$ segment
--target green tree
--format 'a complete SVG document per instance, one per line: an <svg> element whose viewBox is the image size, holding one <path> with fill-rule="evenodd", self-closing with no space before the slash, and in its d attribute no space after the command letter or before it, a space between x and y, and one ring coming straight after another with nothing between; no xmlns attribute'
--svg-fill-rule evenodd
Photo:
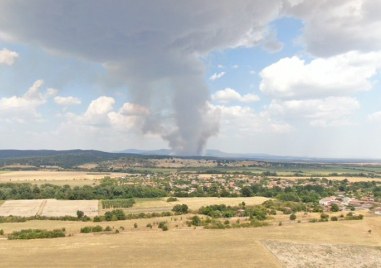
<svg viewBox="0 0 381 268"><path fill-rule="evenodd" d="M79 210L77 210L76 215L77 213L77 218L80 219L84 217L84 212Z"/></svg>
<svg viewBox="0 0 381 268"><path fill-rule="evenodd" d="M338 205L336 204L332 204L331 207L330 211L331 210L333 212L338 212L340 209Z"/></svg>

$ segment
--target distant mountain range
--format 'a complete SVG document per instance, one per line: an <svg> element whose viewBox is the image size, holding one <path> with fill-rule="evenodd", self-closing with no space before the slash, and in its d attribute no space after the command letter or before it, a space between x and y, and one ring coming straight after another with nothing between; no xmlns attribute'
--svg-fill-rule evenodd
<svg viewBox="0 0 381 268"><path fill-rule="evenodd" d="M94 150L0 150L0 165L7 165L15 163L21 163L37 165L54 165L58 163L65 167L69 167L91 162L95 162L118 159L122 157L157 157L176 156L170 149L148 150L129 149L117 152L106 152ZM203 156L179 156L177 157L192 158L215 158L245 160L253 160L279 162L310 162L333 163L362 163L381 162L380 160L370 159L349 159L327 158L296 157L292 156L281 156L265 154L248 154L228 153L218 150L206 150Z"/></svg>
<svg viewBox="0 0 381 268"><path fill-rule="evenodd" d="M296 161L305 162L321 162L328 163L330 162L335 163L346 162L350 163L365 162L363 163L372 162L381 162L377 159L369 159L335 158L327 158L309 157L287 156L283 156L267 154L233 153L229 153L214 149L210 149L205 151L205 152L201 157L226 158L224 159L237 159L241 160L243 159L254 160L267 161L292 162ZM176 156L172 151L168 149L148 150L128 149L117 153L123 153L141 155L150 156L148 155L165 156ZM191 156L186 158L192 158ZM200 158L200 156L196 157Z"/></svg>

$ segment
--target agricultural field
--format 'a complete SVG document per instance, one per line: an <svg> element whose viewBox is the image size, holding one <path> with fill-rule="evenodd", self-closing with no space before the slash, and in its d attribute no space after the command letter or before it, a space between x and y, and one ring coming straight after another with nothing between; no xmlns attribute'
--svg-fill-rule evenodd
<svg viewBox="0 0 381 268"><path fill-rule="evenodd" d="M354 250L359 249L355 257L357 267L368 264L380 263L381 257L379 253L381 245L381 217L367 217L362 221L329 222L317 223L294 223L282 226L273 225L268 227L218 230L195 229L186 227L174 227L185 221L185 215L172 218L163 218L171 223L169 231L164 232L156 228L150 229L145 227L145 223L155 221L155 219L146 219L112 222L101 222L102 226L110 225L115 229L123 226L124 230L117 234L78 234L80 228L90 224L81 222L39 221L34 221L23 223L1 224L1 228L6 232L27 228L40 228L51 229L64 227L74 236L47 240L12 241L0 239L0 249L2 260L2 265L9 267L33 266L46 267L71 267L75 266L90 267L102 267L106 266L121 267L129 266L134 267L276 267L322 267L306 261L302 254L312 254L312 248L315 259L324 259L327 252L344 260L346 259L336 250L343 249L349 254ZM290 249L294 250L298 255L284 255ZM347 262L342 262L333 267L347 267ZM132 227L137 222L137 228ZM287 266L290 262L294 266ZM371 235L367 230L372 230Z"/></svg>
<svg viewBox="0 0 381 268"><path fill-rule="evenodd" d="M33 216L47 216L51 217L66 216L77 216L77 210L83 211L87 216L92 217L98 215L98 200L63 200L43 199L38 200L8 200L3 203L0 207L0 216L10 216L8 215L28 217Z"/></svg>
<svg viewBox="0 0 381 268"><path fill-rule="evenodd" d="M185 204L192 210L198 210L200 207L205 206L219 204L224 204L230 206L236 206L240 203L245 202L246 205L256 205L260 204L269 199L264 197L247 197L229 198L207 197L192 197L190 198L178 198L177 197L178 201L172 202L166 202L167 198L149 199L135 199L136 203L130 208L125 209L125 213L157 212L170 211L174 205L181 204Z"/></svg>

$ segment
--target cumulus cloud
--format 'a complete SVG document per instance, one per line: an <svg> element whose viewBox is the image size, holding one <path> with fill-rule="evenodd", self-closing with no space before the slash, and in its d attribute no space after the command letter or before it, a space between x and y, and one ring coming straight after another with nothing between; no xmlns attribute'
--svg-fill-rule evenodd
<svg viewBox="0 0 381 268"><path fill-rule="evenodd" d="M36 80L33 84L22 96L16 96L6 97L0 98L0 110L1 120L4 121L24 122L27 120L40 118L40 114L38 112L38 108L44 104L51 97L55 94L56 90L49 89L42 93L43 80Z"/></svg>
<svg viewBox="0 0 381 268"><path fill-rule="evenodd" d="M259 101L259 97L257 95L253 94L248 94L242 95L238 92L235 90L231 88L226 88L223 90L217 91L216 93L212 95L212 100L222 103L236 102L249 103Z"/></svg>
<svg viewBox="0 0 381 268"><path fill-rule="evenodd" d="M61 106L68 106L75 105L79 105L81 104L81 100L78 98L71 96L64 97L62 96L56 96L54 99L55 103Z"/></svg>
<svg viewBox="0 0 381 268"><path fill-rule="evenodd" d="M284 101L280 100L273 100L268 108L268 112L271 116L283 118L284 120L295 119L299 120L301 119L307 121L311 126L318 127L334 127L346 125L350 125L351 123L350 117L360 106L359 102L354 98L350 97L330 97L322 99L298 100L288 100Z"/></svg>
<svg viewBox="0 0 381 268"><path fill-rule="evenodd" d="M233 133L240 136L244 137L254 132L259 133L284 133L292 131L292 127L284 121L280 120L274 120L269 114L265 113L256 113L252 108L248 107L243 107L238 105L234 106L216 105L211 105L212 109L216 110L220 113L221 123L221 131L225 134L229 136Z"/></svg>
<svg viewBox="0 0 381 268"><path fill-rule="evenodd" d="M261 80L260 89L263 93L276 98L307 98L333 96L348 95L358 91L370 90L372 87L372 79L381 68L381 52L359 53L361 52L352 51L347 53L327 58L318 58L308 62L297 56L289 58L284 58L273 64L263 69L260 73Z"/></svg>
<svg viewBox="0 0 381 268"><path fill-rule="evenodd" d="M220 73L215 73L211 76L210 76L209 80L210 80L214 81L219 79L223 77L226 73L227 72L218 72Z"/></svg>
<svg viewBox="0 0 381 268"><path fill-rule="evenodd" d="M133 102L156 111L145 117L144 131L159 134L170 143L174 151L180 154L196 154L201 153L209 136L215 134L218 128L213 131L202 131L215 123L207 120L214 120L215 116L205 117L209 112L207 102L210 97L204 79L203 57L213 50L258 45L266 36L268 24L281 13L282 0L257 1L247 0L179 1L175 5L170 1L151 1L117 0L110 2L85 0L81 1L70 0L60 1L40 0L19 2L8 0L2 0L0 4L2 15L0 22L0 34L14 41L22 41L41 46L49 50L76 56L103 64L110 74L127 84ZM159 102L157 96L167 91L166 95L171 101ZM173 133L162 132L170 119Z"/></svg>
<svg viewBox="0 0 381 268"><path fill-rule="evenodd" d="M304 30L302 38L306 45L307 49L315 55L325 57L343 53L354 50L366 52L379 50L381 46L381 22L379 15L381 12L381 2L372 0L343 0L331 1L327 0L319 1L311 1L305 0L289 1L289 5L286 0L285 14L300 18L304 20Z"/></svg>
<svg viewBox="0 0 381 268"><path fill-rule="evenodd" d="M19 57L18 53L9 50L4 48L5 49L0 50L0 64L9 65L13 65L18 57Z"/></svg>
<svg viewBox="0 0 381 268"><path fill-rule="evenodd" d="M106 96L102 96L90 102L90 103L84 113L79 115L67 112L65 125L81 128L91 127L94 130L104 131L106 129L125 133L129 131L134 131L138 127L142 127L144 117L148 115L150 112L148 108L132 103L124 103L119 109L115 107L116 103L114 98Z"/></svg>

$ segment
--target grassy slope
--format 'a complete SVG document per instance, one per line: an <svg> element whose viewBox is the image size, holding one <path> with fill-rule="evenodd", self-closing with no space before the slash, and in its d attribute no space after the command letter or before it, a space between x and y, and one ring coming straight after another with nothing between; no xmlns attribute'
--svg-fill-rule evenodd
<svg viewBox="0 0 381 268"><path fill-rule="evenodd" d="M15 241L0 240L0 246L2 258L2 263L5 267L36 266L43 267L62 266L94 266L101 267L105 266L122 267L128 266L133 267L252 267L280 267L278 260L262 245L261 240L276 240L318 244L330 243L343 244L352 244L374 246L381 246L381 217L369 217L362 221L295 224L284 226L274 226L258 228L221 230L181 229L171 229L167 232L155 230L147 230L139 226L138 230L131 229L133 221L128 221L131 227L123 233L112 235L76 235L71 237L47 240ZM367 234L368 229L372 229L372 235ZM114 224L119 226L119 222ZM61 222L56 225L64 224Z"/></svg>

